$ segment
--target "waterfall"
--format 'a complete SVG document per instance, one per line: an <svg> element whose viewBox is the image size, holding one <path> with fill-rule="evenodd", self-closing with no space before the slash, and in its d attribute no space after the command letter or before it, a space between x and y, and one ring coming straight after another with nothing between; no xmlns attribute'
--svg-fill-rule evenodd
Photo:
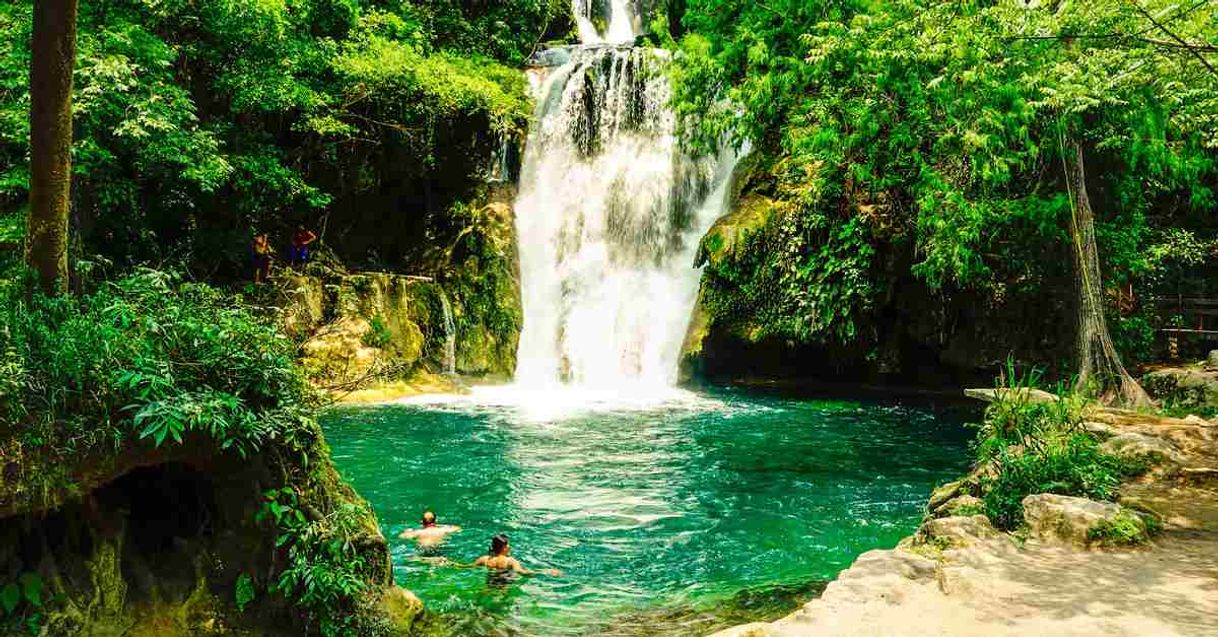
<svg viewBox="0 0 1218 637"><path fill-rule="evenodd" d="M608 6L603 8L597 6L602 0L573 0L573 9L581 42L587 45L606 44L632 44L638 34L636 30L635 20L629 6L629 0L608 0ZM595 18L604 18L607 26L604 34L600 34L595 24ZM608 15L597 15L603 12L607 7Z"/></svg>
<svg viewBox="0 0 1218 637"><path fill-rule="evenodd" d="M504 132L497 132L495 139L494 146L487 165L482 172L483 178L487 183L509 183L515 181L514 166L518 157L518 145L516 139Z"/></svg>
<svg viewBox="0 0 1218 637"><path fill-rule="evenodd" d="M445 292L441 290L440 297L445 338L444 365L444 374L450 376L456 376L455 362L456 354L456 331L450 302Z"/></svg>
<svg viewBox="0 0 1218 637"><path fill-rule="evenodd" d="M542 387L560 383L612 390L626 386L665 387L675 383L679 352L697 294L700 272L693 267L698 241L725 209L735 155L726 151L715 157L691 157L681 152L675 133L675 117L668 105L670 90L662 69L669 59L666 51L587 44L560 55L544 56L556 65L531 72L530 79L537 98L536 113L526 147L515 210L520 249L524 325L520 340L516 380L519 385ZM633 23L624 0L613 0L608 40ZM577 15L586 15L586 0L576 0ZM589 42L603 42L595 32Z"/></svg>

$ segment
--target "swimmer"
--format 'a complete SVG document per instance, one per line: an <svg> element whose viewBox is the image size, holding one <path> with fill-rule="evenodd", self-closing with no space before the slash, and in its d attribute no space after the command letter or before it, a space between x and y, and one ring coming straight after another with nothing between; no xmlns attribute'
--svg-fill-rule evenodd
<svg viewBox="0 0 1218 637"><path fill-rule="evenodd" d="M501 573L512 572L524 575L544 574L554 576L561 576L562 572L556 569L546 569L535 571L526 568L515 558L510 557L511 549L507 535L499 534L492 538L488 555L481 556L470 566L475 567L481 566Z"/></svg>
<svg viewBox="0 0 1218 637"><path fill-rule="evenodd" d="M421 548L428 549L434 549L443 543L448 535L461 531L461 527L454 525L439 525L435 514L431 510L423 513L421 528L405 530L398 536L403 539L414 539Z"/></svg>

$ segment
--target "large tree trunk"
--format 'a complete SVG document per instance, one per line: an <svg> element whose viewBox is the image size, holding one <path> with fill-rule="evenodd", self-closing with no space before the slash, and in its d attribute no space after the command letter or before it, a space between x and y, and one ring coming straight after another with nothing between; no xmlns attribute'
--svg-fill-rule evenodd
<svg viewBox="0 0 1218 637"><path fill-rule="evenodd" d="M1095 235L1094 216L1087 193L1082 147L1075 139L1063 142L1063 155L1071 205L1071 233L1078 289L1078 340L1079 372L1076 389L1105 403L1134 406L1151 404L1150 398L1136 380L1131 377L1121 362L1113 344L1106 322L1103 299L1103 290Z"/></svg>
<svg viewBox="0 0 1218 637"><path fill-rule="evenodd" d="M59 294L66 290L68 279L67 247L70 200L72 125L71 97L75 50L77 0L35 0L31 49L30 89L31 157L30 208L28 226L27 262L37 274L41 288L48 294Z"/></svg>

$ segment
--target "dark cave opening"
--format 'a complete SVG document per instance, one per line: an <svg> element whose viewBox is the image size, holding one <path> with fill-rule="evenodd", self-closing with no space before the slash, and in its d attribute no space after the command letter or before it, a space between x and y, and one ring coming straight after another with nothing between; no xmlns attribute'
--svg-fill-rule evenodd
<svg viewBox="0 0 1218 637"><path fill-rule="evenodd" d="M169 463L134 469L98 490L94 494L99 504L108 509L125 512L128 547L149 556L175 548L177 541L207 538L212 535L216 507L214 487L210 479L204 474L182 463Z"/></svg>

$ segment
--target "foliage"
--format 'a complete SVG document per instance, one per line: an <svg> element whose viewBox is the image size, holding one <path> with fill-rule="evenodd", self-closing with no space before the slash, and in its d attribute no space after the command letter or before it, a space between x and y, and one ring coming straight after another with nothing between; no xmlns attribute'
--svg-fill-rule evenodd
<svg viewBox="0 0 1218 637"><path fill-rule="evenodd" d="M357 597L367 588L361 572L366 566L360 552L356 550L351 538L357 535L367 512L355 503L340 504L330 515L313 519L307 516L294 488L286 487L264 493L264 503L257 516L258 521L272 521L278 530L276 545L287 549L288 563L269 588L271 592L282 596L306 612L325 637L344 637L358 635L354 611Z"/></svg>
<svg viewBox="0 0 1218 637"><path fill-rule="evenodd" d="M1085 403L1077 396L1067 394L1059 387L1059 397L1050 401L1039 400L1031 391L1039 375L1034 372L1023 378L1016 377L1009 366L1003 391L987 410L974 444L978 466L982 472L980 488L987 515L999 528L1014 529L1023 523L1022 501L1026 496L1041 493L1051 493L1111 501L1123 479L1145 471L1149 465L1102 453L1096 438L1082 427L1082 410Z"/></svg>
<svg viewBox="0 0 1218 637"><path fill-rule="evenodd" d="M235 584L234 593L234 600L239 611L244 611L245 607L251 603L256 597L256 590L254 586L252 578L246 573L242 573L238 578Z"/></svg>
<svg viewBox="0 0 1218 637"><path fill-rule="evenodd" d="M27 634L34 635L39 634L43 616L45 586L41 577L35 572L23 572L15 579L0 586L0 627L12 627L14 621L19 622Z"/></svg>
<svg viewBox="0 0 1218 637"><path fill-rule="evenodd" d="M736 248L720 258L710 259L708 255L718 250L708 245L699 264L708 264L705 280L705 306L713 319L748 326L744 339L752 341L775 338L806 342L824 340L849 341L859 336L860 324L873 305L878 286L873 278L875 251L871 243L871 230L858 218L839 225L824 213L811 212L772 214L763 226L746 232Z"/></svg>
<svg viewBox="0 0 1218 637"><path fill-rule="evenodd" d="M743 0L690 0L684 23L691 33L679 42L674 74L676 109L695 148L710 149L726 137L739 144L748 139L773 162L769 176L753 186L793 209L791 227L820 229L818 235L775 244L741 268L710 271L743 291L739 311L759 325L801 325L809 329L778 331L797 340L851 339L857 331L843 328L867 313L877 278L910 273L945 296L967 291L999 304L1017 290L1032 303L1054 293L1052 272L1071 267L1069 260L1043 258L1065 242L1067 211L1061 156L1065 136L1083 140L1094 181L1091 196L1100 216L1098 232L1106 280L1115 286L1153 273L1146 247L1173 226L1214 212L1218 126L1208 115L1218 104L1218 77L1196 58L1214 56L1176 45L1146 17L1151 15L1186 42L1211 43L1218 35L1213 4L1153 2L996 3L931 0L754 3ZM885 270L869 269L856 244L869 243L873 255L893 254ZM1142 326L1129 325L1129 347L1144 347ZM810 284L823 299L793 303ZM1216 234L1213 222L1197 222L1207 235ZM776 273L787 273L787 285L775 285Z"/></svg>
<svg viewBox="0 0 1218 637"><path fill-rule="evenodd" d="M445 248L436 256L443 260L441 286L454 301L453 314L459 345L477 347L481 341L474 334L487 330L498 337L519 333L522 323L516 277L514 233L511 216L502 215L502 209L493 204L481 207L458 203L451 207L446 216L458 229L456 242ZM515 353L511 345L501 343L508 351L499 353L510 356ZM434 307L432 316L441 316L442 307Z"/></svg>
<svg viewBox="0 0 1218 637"><path fill-rule="evenodd" d="M36 295L27 301L17 286L8 287L0 313L0 348L7 373L0 387L0 433L28 448L46 448L63 457L98 449L116 449L136 439L146 439L157 447L170 441L181 443L192 432L210 438L221 448L248 455L271 437L290 439L310 421L310 391L296 367L292 343L238 304L207 285L183 282L171 274L147 270L102 286L98 291L78 298L51 299Z"/></svg>
<svg viewBox="0 0 1218 637"><path fill-rule="evenodd" d="M392 342L392 334L389 329L384 317L378 314L371 319L369 331L365 333L362 339L364 345L375 348L384 348Z"/></svg>
<svg viewBox="0 0 1218 637"><path fill-rule="evenodd" d="M487 56L518 62L533 49L534 34L556 18L554 1L518 0L493 5L469 1L370 3L353 0L305 0L290 2L104 0L80 9L75 105L74 190L79 257L97 252L121 265L153 262L191 265L230 276L243 271L251 227L288 233L298 222L317 228L324 209L337 227L364 220L354 200L388 187L411 196L438 169L454 175L431 197L455 198L489 146L481 140L492 130L520 129L529 109L522 75ZM32 0L0 6L0 214L20 205L28 191L28 48ZM376 177L387 163L402 166L390 185ZM471 22L459 31L453 25L465 17ZM460 153L440 147L460 142Z"/></svg>

